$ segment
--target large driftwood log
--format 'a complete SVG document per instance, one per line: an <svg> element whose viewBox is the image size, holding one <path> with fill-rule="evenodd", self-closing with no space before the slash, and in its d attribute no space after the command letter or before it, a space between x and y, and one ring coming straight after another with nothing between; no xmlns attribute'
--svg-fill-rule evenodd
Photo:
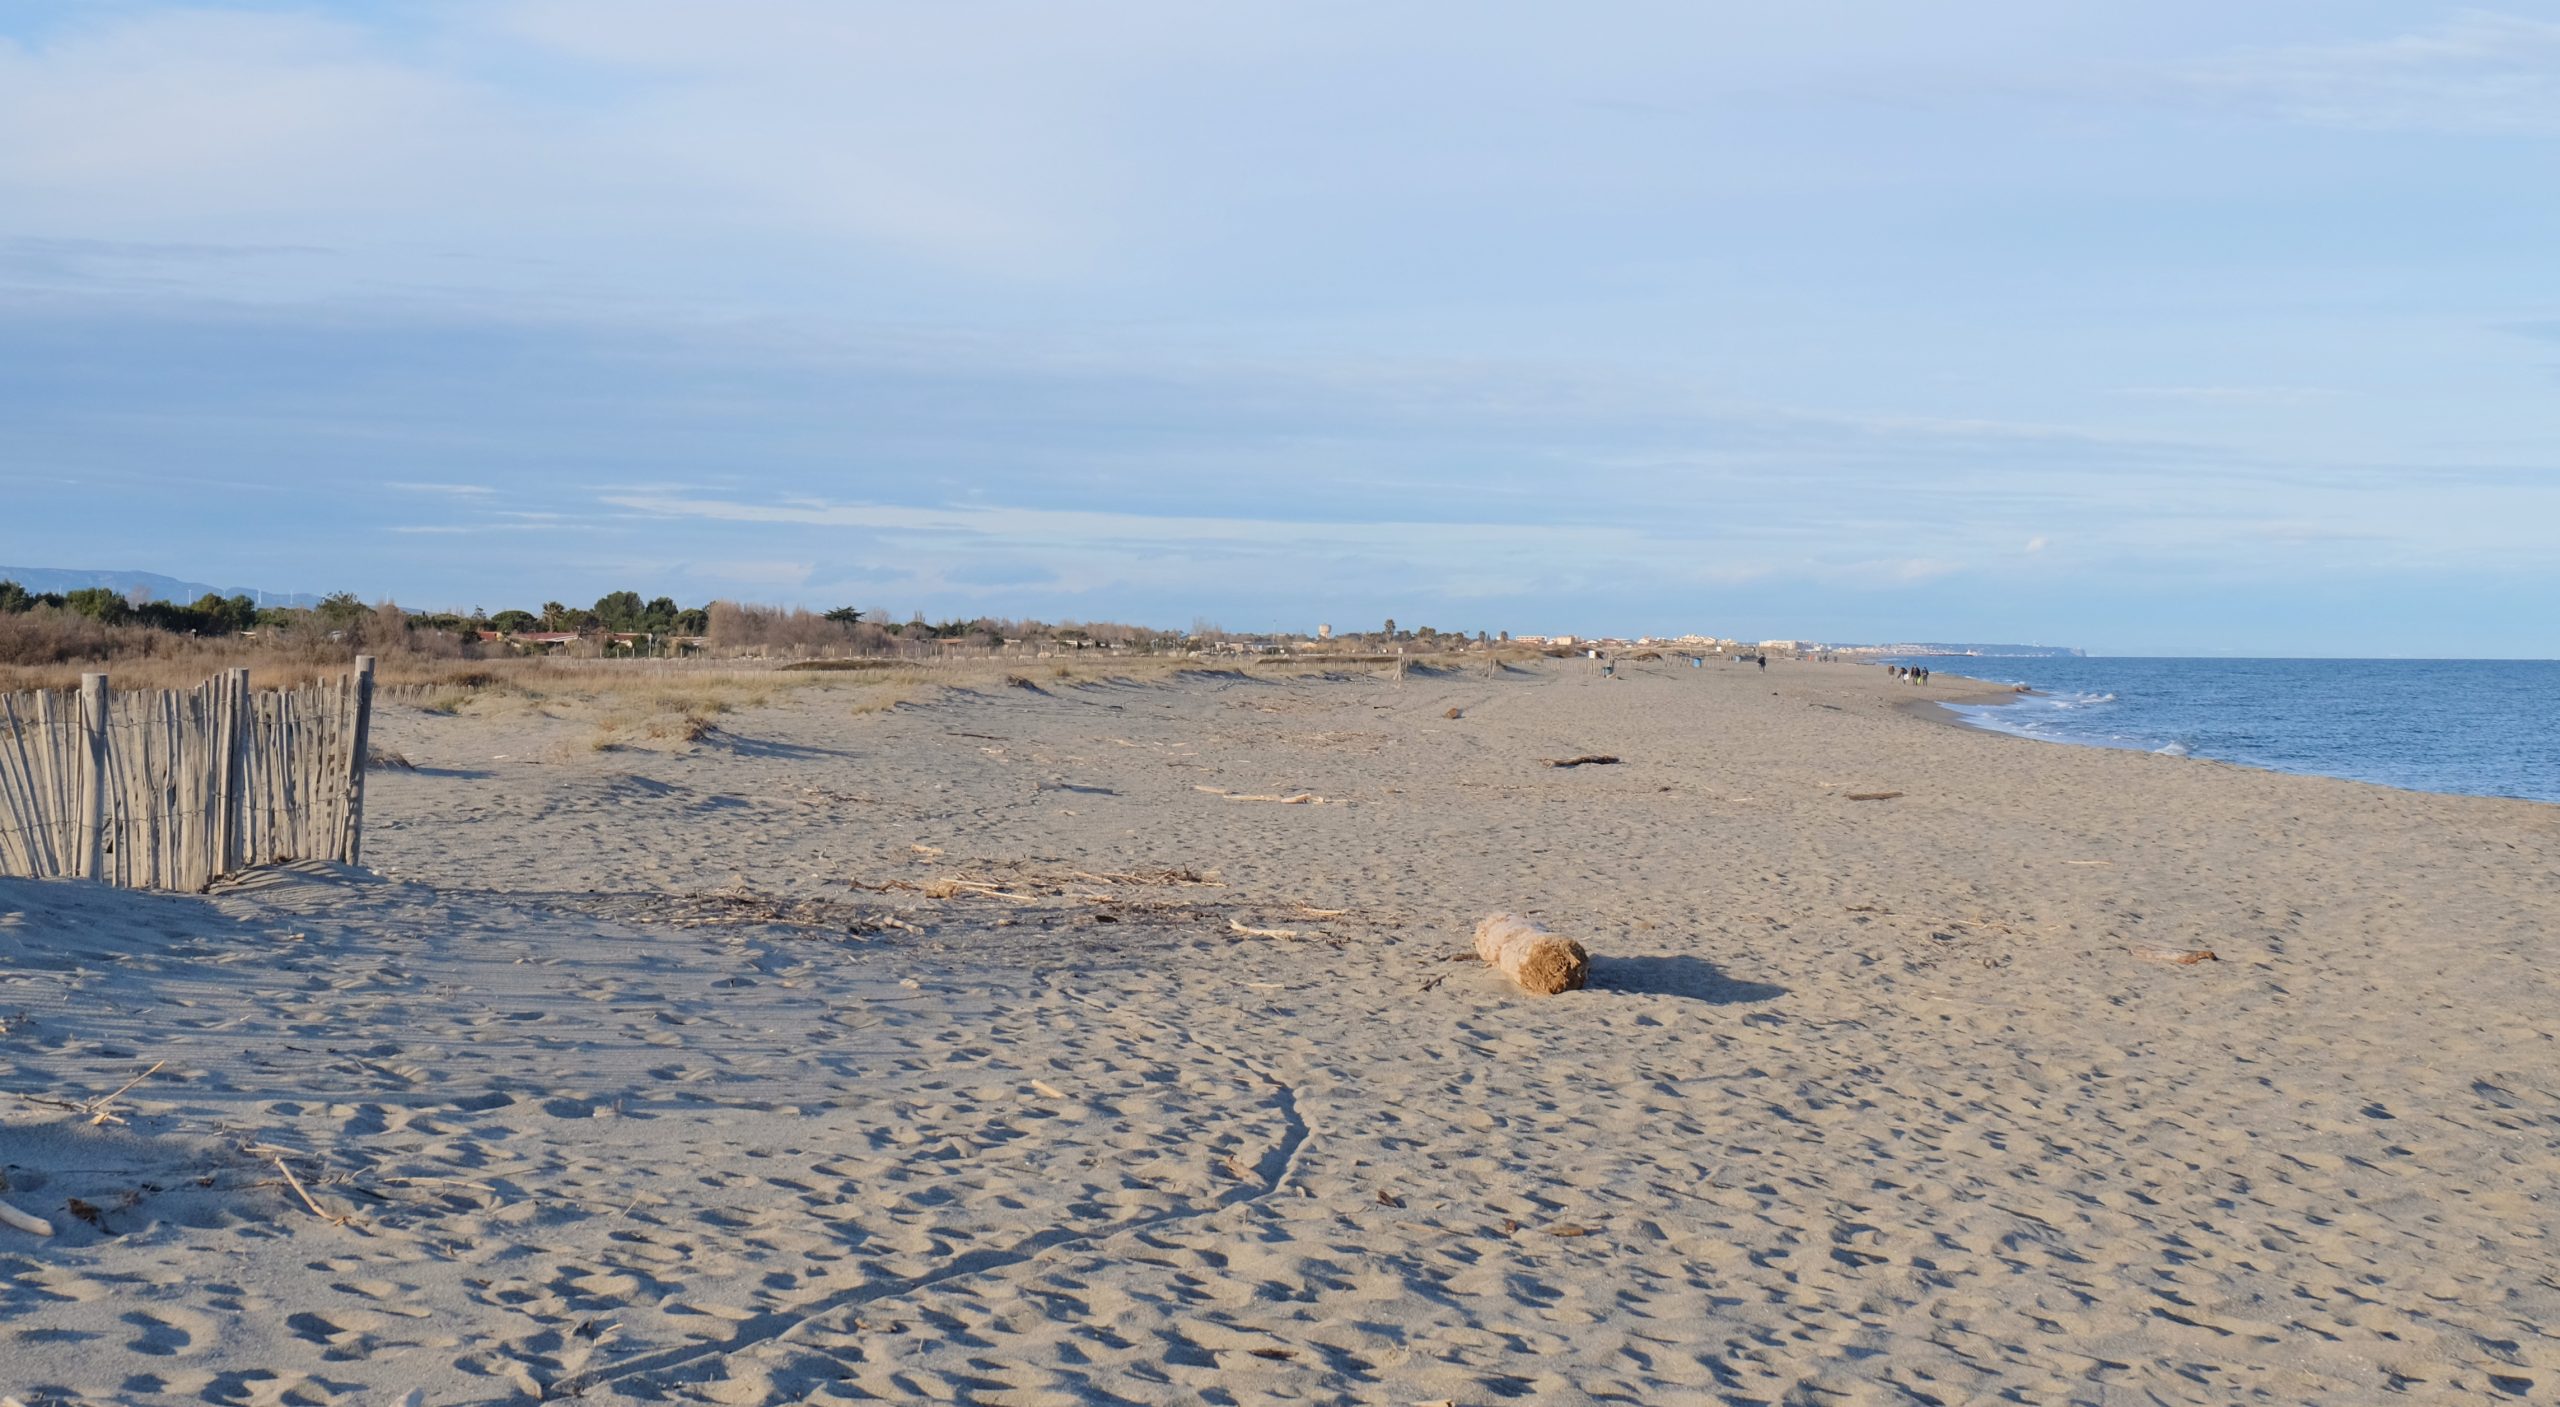
<svg viewBox="0 0 2560 1407"><path fill-rule="evenodd" d="M1549 995L1585 987L1590 959L1580 942L1548 932L1523 916L1497 912L1481 920L1475 932L1478 954L1533 995Z"/></svg>
<svg viewBox="0 0 2560 1407"><path fill-rule="evenodd" d="M0 1202L0 1222L34 1236L47 1237L53 1235L53 1228L49 1222L24 1212L4 1202Z"/></svg>

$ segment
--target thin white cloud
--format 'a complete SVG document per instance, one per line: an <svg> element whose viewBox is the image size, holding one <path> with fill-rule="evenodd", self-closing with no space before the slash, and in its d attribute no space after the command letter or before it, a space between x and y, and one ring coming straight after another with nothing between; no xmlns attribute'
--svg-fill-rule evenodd
<svg viewBox="0 0 2560 1407"><path fill-rule="evenodd" d="M2120 396L2213 405L2293 406L2334 399L2341 393L2329 388L2289 386L2197 385L2193 386L2139 386L2119 388L2112 393Z"/></svg>
<svg viewBox="0 0 2560 1407"><path fill-rule="evenodd" d="M814 562L752 558L718 560L703 560L686 563L679 568L683 575L695 580L770 588L795 587L808 582L817 570Z"/></svg>
<svg viewBox="0 0 2560 1407"><path fill-rule="evenodd" d="M2260 49L2237 54L2190 72L2189 79L2199 92L2308 124L2374 130L2408 130L2477 135L2560 135L2560 23L2475 8L2429 28L2373 40Z"/></svg>
<svg viewBox="0 0 2560 1407"><path fill-rule="evenodd" d="M1062 585L1077 590L1141 584L1179 589L1208 572L1231 573L1242 560L1278 558L1379 578L1410 572L1448 599L1499 599L1589 588L1597 580L1647 579L1664 591L1686 591L1786 579L1860 589L1892 589L1936 582L1965 569L1960 561L1939 557L1808 556L1776 563L1750 555L1756 531L1731 538L1684 525L1664 531L1639 526L1451 521L1335 522L971 505L930 507L803 500L772 503L625 495L607 502L649 516L778 529L867 529L900 535L890 552L928 583L969 586L967 563L992 552L1017 553L1058 573ZM734 579L790 585L806 576L796 563L778 574L764 573L749 559L718 564ZM1488 560L1505 564L1499 573L1485 570Z"/></svg>
<svg viewBox="0 0 2560 1407"><path fill-rule="evenodd" d="M734 522L951 534L1032 545L1114 543L1177 546L1207 543L1269 549L1310 542L1399 549L1460 536L1472 541L1622 546L1641 535L1614 529L1558 525L1404 521L1338 522L1032 508L999 505L923 507L874 503L845 503L806 498L762 505L721 499L610 494L604 503L653 516Z"/></svg>
<svg viewBox="0 0 2560 1407"><path fill-rule="evenodd" d="M470 524L418 524L389 526L385 530L396 534L457 536L509 532L558 533L565 532L590 532L598 530L594 524L572 522L568 523L483 522Z"/></svg>
<svg viewBox="0 0 2560 1407"><path fill-rule="evenodd" d="M498 491L492 487L478 484L411 481L386 482L382 487L401 492L469 497L493 496Z"/></svg>

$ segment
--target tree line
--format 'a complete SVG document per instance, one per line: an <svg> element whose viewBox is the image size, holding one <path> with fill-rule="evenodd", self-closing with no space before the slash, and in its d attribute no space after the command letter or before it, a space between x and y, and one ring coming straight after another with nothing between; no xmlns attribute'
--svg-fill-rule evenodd
<svg viewBox="0 0 2560 1407"><path fill-rule="evenodd" d="M680 641L721 649L900 654L925 652L946 644L992 648L1014 641L1034 641L1071 648L1164 648L1182 643L1181 633L1122 623L979 617L887 622L851 605L823 611L718 601L688 607L665 595L649 598L630 590L609 592L586 608L548 600L537 609L408 612L393 604L369 604L351 592L336 592L309 606L261 606L246 595L207 594L188 604L137 598L104 587L36 593L13 581L0 581L0 663L55 662L149 647L152 635L215 638L253 636L306 645L339 644L465 656L504 646L487 638L544 632L576 635L599 651L669 651Z"/></svg>
<svg viewBox="0 0 2560 1407"><path fill-rule="evenodd" d="M637 590L610 591L585 608L547 600L536 610L408 612L393 604L369 604L351 592L336 592L309 606L261 606L248 596L207 594L185 604L132 597L105 587L39 593L0 579L0 663L52 663L155 648L151 642L164 637L251 637L316 649L344 646L470 657L507 647L488 638L544 632L574 635L594 653L665 653L700 643L720 652L781 651L806 654L923 655L951 646L990 650L1017 642L1052 648L1168 650L1195 644L1259 639L1199 619L1188 632L1106 621L1047 621L987 616L892 622L850 605L823 611L716 600L690 608L665 595L645 599ZM1468 644L1468 633L1424 627L1402 629L1390 618L1379 631L1348 632L1335 638L1337 647L1376 648L1417 643L1428 649Z"/></svg>

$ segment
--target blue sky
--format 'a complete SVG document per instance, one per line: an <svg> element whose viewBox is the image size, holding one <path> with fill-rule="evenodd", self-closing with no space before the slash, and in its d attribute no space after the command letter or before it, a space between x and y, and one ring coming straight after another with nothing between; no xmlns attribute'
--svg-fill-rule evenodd
<svg viewBox="0 0 2560 1407"><path fill-rule="evenodd" d="M777 0L198 6L0 1L0 562L123 568L449 607L592 599L611 588L931 613L1337 625L2048 641L2118 652L2560 655L2560 6L2458 7L2303 0L2098 7L2011 3L897 5Z"/></svg>

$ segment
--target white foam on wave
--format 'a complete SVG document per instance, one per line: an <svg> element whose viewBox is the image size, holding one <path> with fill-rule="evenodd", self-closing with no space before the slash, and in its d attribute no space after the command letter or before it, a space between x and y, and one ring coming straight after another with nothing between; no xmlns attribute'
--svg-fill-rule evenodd
<svg viewBox="0 0 2560 1407"><path fill-rule="evenodd" d="M2187 756L2185 744L2173 742L2161 748L2157 736L2139 737L2105 727L2102 719L2113 711L2103 707L2120 701L2114 692L2085 692L2062 695L2031 693L2000 704L1954 705L1949 707L1964 723L1984 730L2057 743L2136 751L2157 751L2176 756Z"/></svg>

